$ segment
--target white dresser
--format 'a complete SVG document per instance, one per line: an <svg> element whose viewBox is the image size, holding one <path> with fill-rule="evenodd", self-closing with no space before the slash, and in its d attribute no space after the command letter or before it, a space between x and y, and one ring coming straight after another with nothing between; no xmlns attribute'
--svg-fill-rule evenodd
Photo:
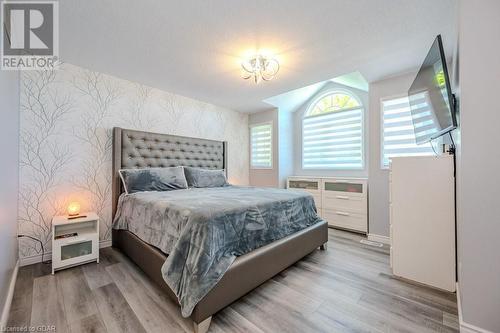
<svg viewBox="0 0 500 333"><path fill-rule="evenodd" d="M315 203L319 216L322 217L322 204L321 195L322 181L320 178L306 177L288 177L287 182L287 188L293 190L304 191L312 194L314 198Z"/></svg>
<svg viewBox="0 0 500 333"><path fill-rule="evenodd" d="M360 232L367 233L368 212L367 209L367 178L321 177L309 177L293 176L288 178L287 185L287 189L307 191L313 195L319 215L328 222L329 226L342 228Z"/></svg>
<svg viewBox="0 0 500 333"><path fill-rule="evenodd" d="M400 157L392 159L390 174L390 235L391 241L390 258L394 275L449 291L455 291L455 225L453 157L449 155L418 157Z"/></svg>

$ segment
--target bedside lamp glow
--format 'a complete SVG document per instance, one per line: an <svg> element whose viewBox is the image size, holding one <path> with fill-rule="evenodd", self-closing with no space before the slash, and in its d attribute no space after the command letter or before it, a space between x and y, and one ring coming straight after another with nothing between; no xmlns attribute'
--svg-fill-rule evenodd
<svg viewBox="0 0 500 333"><path fill-rule="evenodd" d="M72 202L68 205L67 210L67 212L69 216L75 216L79 215L80 211L80 204L77 202Z"/></svg>

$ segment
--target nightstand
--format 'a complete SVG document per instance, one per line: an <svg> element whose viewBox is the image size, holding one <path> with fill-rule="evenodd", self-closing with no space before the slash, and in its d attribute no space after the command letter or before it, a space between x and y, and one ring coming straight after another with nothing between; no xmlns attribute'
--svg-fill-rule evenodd
<svg viewBox="0 0 500 333"><path fill-rule="evenodd" d="M52 221L52 275L57 270L74 266L93 261L99 262L99 217L94 213L83 213L82 217L70 218L67 216L55 216Z"/></svg>

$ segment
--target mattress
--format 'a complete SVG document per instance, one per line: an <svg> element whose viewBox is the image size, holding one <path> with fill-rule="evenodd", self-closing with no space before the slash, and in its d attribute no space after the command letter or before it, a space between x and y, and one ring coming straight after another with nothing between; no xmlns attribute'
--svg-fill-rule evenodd
<svg viewBox="0 0 500 333"><path fill-rule="evenodd" d="M119 198L118 208L113 227L130 231L149 244L154 246L169 255L162 268L163 278L170 288L178 297L183 316L188 317L195 306L217 283L237 257L308 227L322 220L317 216L313 198L308 193L266 188L229 186L225 187L177 190L164 192L139 192L131 194L124 194Z"/></svg>

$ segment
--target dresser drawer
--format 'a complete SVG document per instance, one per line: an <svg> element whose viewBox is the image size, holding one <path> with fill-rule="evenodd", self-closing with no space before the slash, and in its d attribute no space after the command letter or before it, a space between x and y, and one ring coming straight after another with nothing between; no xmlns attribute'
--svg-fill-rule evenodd
<svg viewBox="0 0 500 333"><path fill-rule="evenodd" d="M321 179L290 179L289 177L287 185L288 190L289 189L300 189L305 190L320 191L321 187Z"/></svg>
<svg viewBox="0 0 500 333"><path fill-rule="evenodd" d="M323 200L322 207L338 210L344 211L355 212L366 214L367 212L367 202L365 197L354 196L342 195L329 195L324 197Z"/></svg>
<svg viewBox="0 0 500 333"><path fill-rule="evenodd" d="M367 232L367 216L368 215L354 212L350 212L332 209L323 209L323 218L327 221L329 225L363 232Z"/></svg>
<svg viewBox="0 0 500 333"><path fill-rule="evenodd" d="M366 197L366 182L359 182L343 180L324 180L322 186L322 190L325 195L332 195L337 196L335 195L354 197Z"/></svg>
<svg viewBox="0 0 500 333"><path fill-rule="evenodd" d="M321 208L322 206L321 194L319 191L303 190L297 189L293 188L295 189L289 189L292 191L297 191L310 193L313 197L317 208Z"/></svg>
<svg viewBox="0 0 500 333"><path fill-rule="evenodd" d="M313 196L315 203L317 209L322 208L322 204L321 195L319 194L315 194L317 195L313 195Z"/></svg>

